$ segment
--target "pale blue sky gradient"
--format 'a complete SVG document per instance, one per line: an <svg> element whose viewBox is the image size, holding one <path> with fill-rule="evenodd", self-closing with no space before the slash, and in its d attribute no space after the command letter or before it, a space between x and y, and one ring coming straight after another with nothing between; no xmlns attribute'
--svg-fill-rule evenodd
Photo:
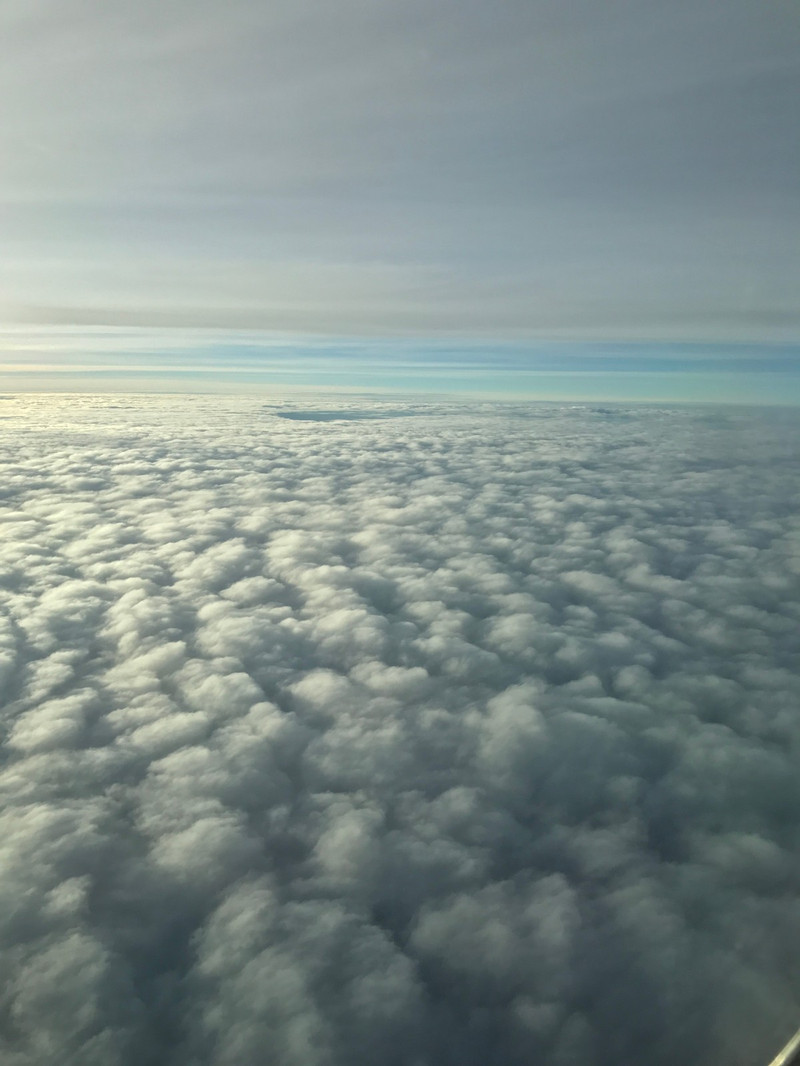
<svg viewBox="0 0 800 1066"><path fill-rule="evenodd" d="M6 355L0 375L0 389L30 391L79 391L290 392L297 391L478 397L509 399L639 401L783 404L800 404L800 345L755 345L606 342L500 342L298 338L290 336L266 338L259 333L212 333L200 330L91 329L77 328L9 331L0 337Z"/></svg>
<svg viewBox="0 0 800 1066"><path fill-rule="evenodd" d="M561 388L574 369L587 389L601 386L579 360L600 343L630 342L643 365L623 388L610 367L602 387L639 392L646 371L656 391L672 392L679 370L659 367L663 343L721 345L721 355L684 374L680 394L708 391L704 374L732 374L720 391L737 395L746 373L725 368L737 345L750 344L759 391L772 396L784 371L792 393L791 349L800 339L800 11L786 0L576 0L401 0L275 0L267 5L244 0L5 0L0 11L0 287L1 363L13 377L16 347L48 333L52 365L61 370L92 357L99 328L131 333L135 352L148 329L158 331L149 353L163 363L192 334L198 358L242 359L243 336L268 354L285 341L301 357L295 369L261 365L251 372L306 380L310 356L332 351L337 337L362 339L382 366L353 363L348 384L414 385L414 372L394 368L389 341L405 338L420 358L443 341L468 349L512 342L537 358L454 378L431 354L416 384L425 388L526 388L532 373L543 388ZM537 365L541 345L560 344L557 368ZM339 382L339 363L323 374ZM781 369L771 367L777 344Z"/></svg>

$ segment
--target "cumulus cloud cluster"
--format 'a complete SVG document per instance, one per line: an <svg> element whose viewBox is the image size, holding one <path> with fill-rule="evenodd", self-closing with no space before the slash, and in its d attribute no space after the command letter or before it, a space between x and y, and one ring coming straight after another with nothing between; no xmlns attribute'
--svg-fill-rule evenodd
<svg viewBox="0 0 800 1066"><path fill-rule="evenodd" d="M583 1066L747 1064L769 1056L796 1025L800 1011L799 821L800 433L780 412L538 406L408 408L403 418L336 418L249 401L40 399L3 403L0 683L4 697L0 783L0 1059L9 1066L373 1066Z"/></svg>

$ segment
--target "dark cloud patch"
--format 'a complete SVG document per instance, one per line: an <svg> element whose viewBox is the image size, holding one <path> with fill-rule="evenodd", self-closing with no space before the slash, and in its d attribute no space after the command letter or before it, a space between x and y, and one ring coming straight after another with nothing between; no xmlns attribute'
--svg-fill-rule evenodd
<svg viewBox="0 0 800 1066"><path fill-rule="evenodd" d="M317 422L370 420L390 418L407 417L419 413L414 410L407 410L385 409L379 407L375 409L360 409L343 408L332 410L301 410L297 409L285 410L274 410L272 413L281 418L294 421L313 421Z"/></svg>
<svg viewBox="0 0 800 1066"><path fill-rule="evenodd" d="M640 408L612 409L432 406L401 419L294 424L259 417L256 401L197 400L188 415L177 402L145 397L118 408L93 398L10 400L4 458L0 683L3 687L0 857L1 1058L14 1066L164 1064L206 1066L374 1064L604 1066L765 1061L798 1023L798 912L800 491L797 426L787 413Z"/></svg>

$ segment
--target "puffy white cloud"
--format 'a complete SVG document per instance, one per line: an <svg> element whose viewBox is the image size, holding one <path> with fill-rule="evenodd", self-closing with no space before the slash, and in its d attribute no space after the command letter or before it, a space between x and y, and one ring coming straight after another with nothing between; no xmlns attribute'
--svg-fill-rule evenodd
<svg viewBox="0 0 800 1066"><path fill-rule="evenodd" d="M0 635L3 761L0 770L0 965L7 979L0 997L0 1058L16 1066L74 1063L210 1066L374 1064L465 1066L751 1063L780 1043L800 1015L797 819L800 678L798 429L780 413L634 408L623 418L572 407L408 407L408 417L331 419L280 419L255 401L42 399L6 401Z"/></svg>

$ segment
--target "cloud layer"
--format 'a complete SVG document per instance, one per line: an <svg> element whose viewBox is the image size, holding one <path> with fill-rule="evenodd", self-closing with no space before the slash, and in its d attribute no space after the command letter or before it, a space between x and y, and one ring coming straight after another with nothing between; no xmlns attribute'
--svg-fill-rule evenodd
<svg viewBox="0 0 800 1066"><path fill-rule="evenodd" d="M605 0L494 0L380 0L271 0L267 5L245 0L103 0L5 0L0 7L0 175L0 319L8 323L274 330L340 336L552 337L797 342L800 228L797 193L800 24L791 5L750 0Z"/></svg>
<svg viewBox="0 0 800 1066"><path fill-rule="evenodd" d="M755 1061L775 1052L800 1013L798 881L800 536L797 428L779 412L537 406L409 407L408 417L380 419L381 406L343 408L347 420L247 401L83 400L3 399L1 688L5 694L0 781L0 969L8 977L0 1004L0 1057L11 1066L256 1066L368 1066L378 1061L405 1066L604 1066Z"/></svg>

